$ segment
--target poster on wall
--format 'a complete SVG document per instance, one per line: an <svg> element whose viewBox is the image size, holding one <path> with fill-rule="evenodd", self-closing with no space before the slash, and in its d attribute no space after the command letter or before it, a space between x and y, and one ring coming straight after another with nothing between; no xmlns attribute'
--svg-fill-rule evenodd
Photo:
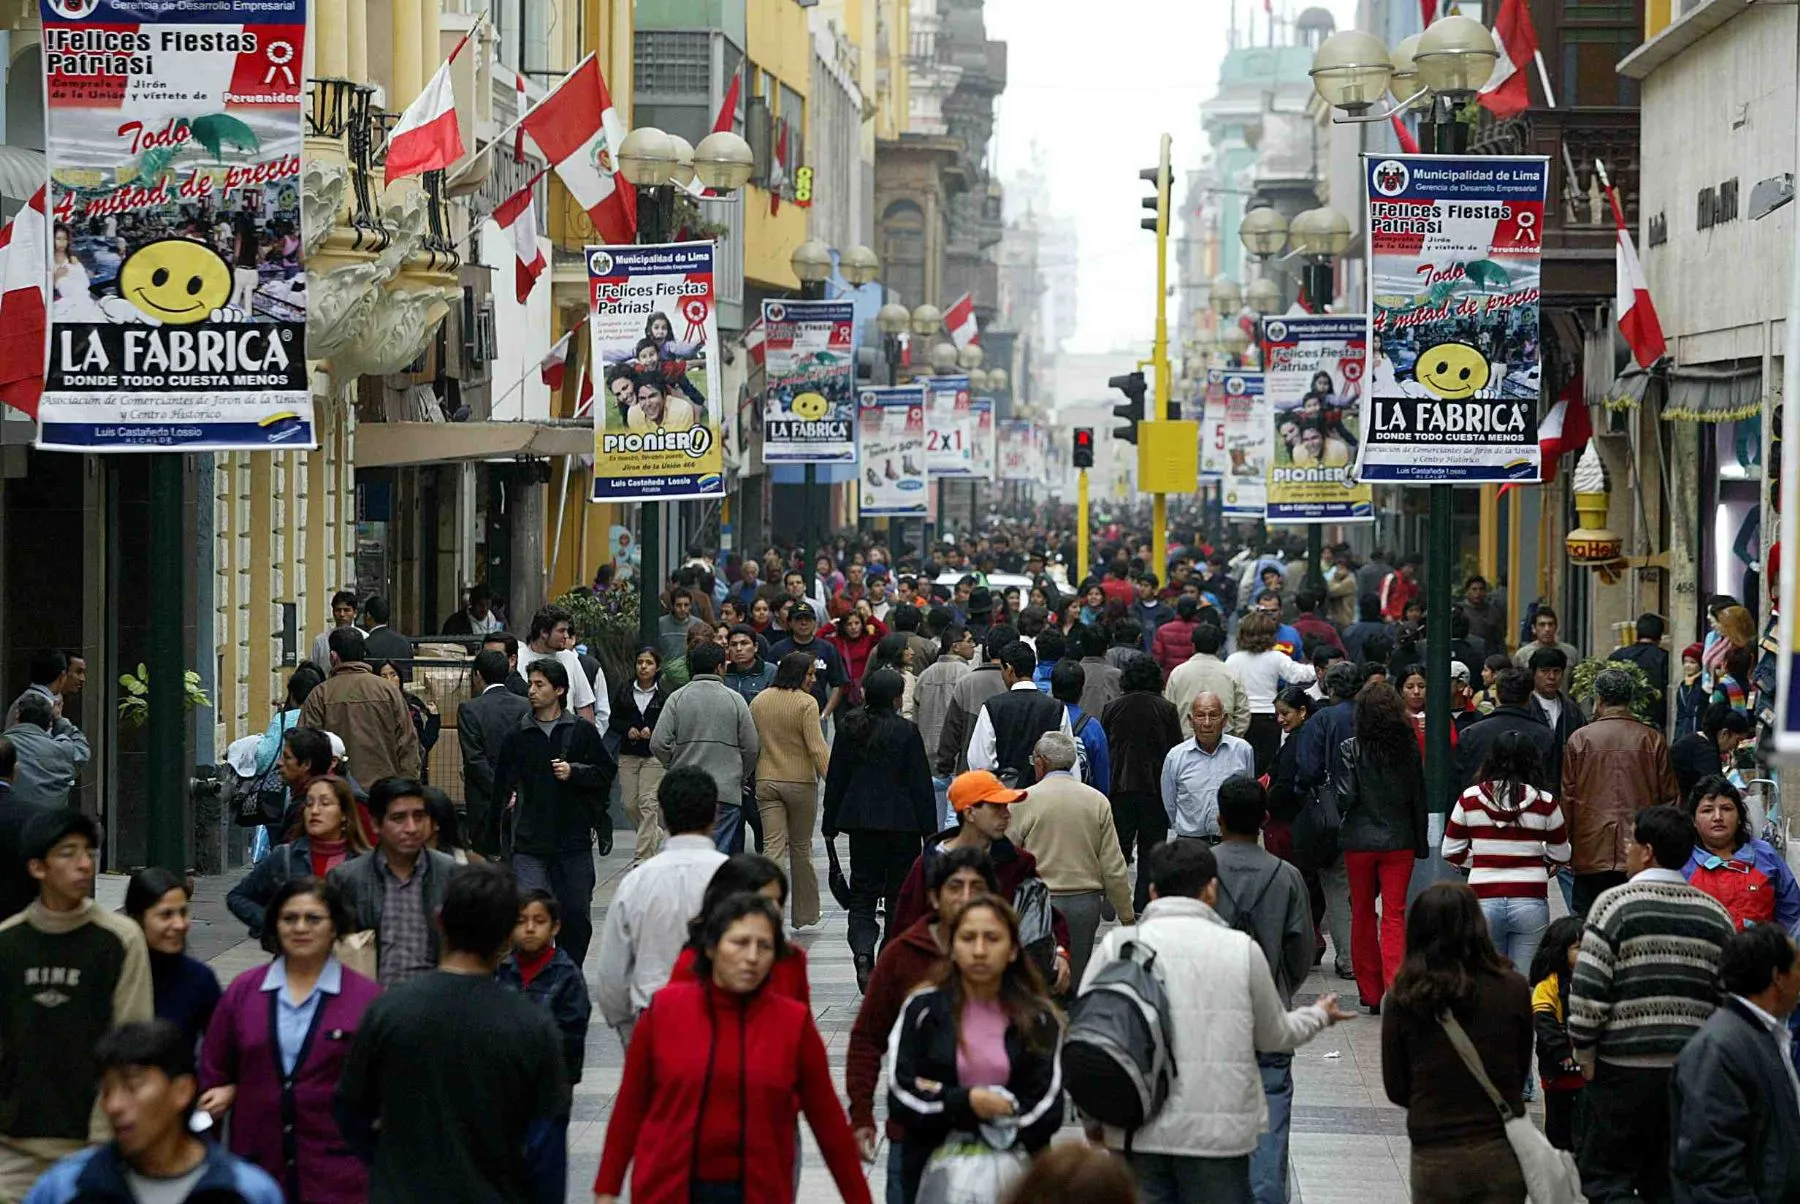
<svg viewBox="0 0 1800 1204"><path fill-rule="evenodd" d="M1362 384L1366 359L1366 318L1361 315L1296 315L1264 319L1262 332L1267 364L1263 375L1274 432L1267 487L1266 521L1270 523L1343 523L1373 520L1372 490L1368 484L1354 483L1348 474L1358 446Z"/></svg>
<svg viewBox="0 0 1800 1204"><path fill-rule="evenodd" d="M917 517L927 513L926 387L919 385L886 388L864 388L859 395L859 431L861 450L859 485L861 492L859 513L866 517L896 516Z"/></svg>
<svg viewBox="0 0 1800 1204"><path fill-rule="evenodd" d="M1033 471L1037 450L1033 439L1036 428L1026 419L1005 419L998 422L998 479L1004 482L1036 480Z"/></svg>
<svg viewBox="0 0 1800 1204"><path fill-rule="evenodd" d="M1540 321L1541 240L1549 161L1542 157L1364 155L1370 245L1368 339L1370 357L1360 430L1363 438L1356 470L1357 479L1415 484L1539 480L1536 416L1541 386Z"/></svg>
<svg viewBox="0 0 1800 1204"><path fill-rule="evenodd" d="M1262 519L1265 513L1267 476L1273 453L1273 426L1262 373L1226 370L1221 383L1226 411L1223 433L1226 467L1222 482L1223 512L1227 518Z"/></svg>
<svg viewBox="0 0 1800 1204"><path fill-rule="evenodd" d="M959 374L924 378L923 384L927 390L926 423L928 467L932 477L968 477L974 475L974 425L973 404L968 375Z"/></svg>
<svg viewBox="0 0 1800 1204"><path fill-rule="evenodd" d="M43 0L41 13L48 199L53 228L49 357L36 442L40 448L95 452L301 449L317 446L305 346L307 291L300 255L301 71L306 17L304 0L223 0L205 5L139 6L105 0Z"/></svg>
<svg viewBox="0 0 1800 1204"><path fill-rule="evenodd" d="M973 476L983 480L992 480L996 478L997 464L995 405L992 397L975 396L971 401L974 437L972 452Z"/></svg>
<svg viewBox="0 0 1800 1204"><path fill-rule="evenodd" d="M1203 392L1196 417L1200 422L1200 474L1203 481L1216 484L1225 478L1229 465L1225 450L1224 432L1226 419L1224 382L1229 370L1221 368L1209 368L1206 372Z"/></svg>
<svg viewBox="0 0 1800 1204"><path fill-rule="evenodd" d="M727 399L715 397L718 380L714 357L717 337L713 271L713 242L588 248L585 255L589 274L591 357L605 378L594 407L595 461L591 500L598 502L718 497L724 492L719 406Z"/></svg>
<svg viewBox="0 0 1800 1204"><path fill-rule="evenodd" d="M763 463L852 462L856 459L855 430L855 315L852 301L763 301L764 344L766 379L763 414Z"/></svg>

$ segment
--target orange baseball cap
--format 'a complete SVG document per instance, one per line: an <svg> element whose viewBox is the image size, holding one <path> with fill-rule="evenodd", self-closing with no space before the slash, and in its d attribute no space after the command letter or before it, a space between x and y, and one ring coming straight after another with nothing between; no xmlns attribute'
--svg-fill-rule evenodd
<svg viewBox="0 0 1800 1204"><path fill-rule="evenodd" d="M1026 799L1026 791L1007 787L993 772L982 770L965 772L954 779L948 789L948 797L955 812L960 813L976 805L987 804L1010 805Z"/></svg>

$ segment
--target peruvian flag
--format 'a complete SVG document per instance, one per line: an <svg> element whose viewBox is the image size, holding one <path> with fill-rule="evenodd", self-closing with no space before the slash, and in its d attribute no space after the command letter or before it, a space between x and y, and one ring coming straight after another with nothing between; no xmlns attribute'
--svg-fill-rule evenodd
<svg viewBox="0 0 1800 1204"><path fill-rule="evenodd" d="M944 325L954 343L959 349L979 342L979 332L971 293L966 293L952 304L944 314Z"/></svg>
<svg viewBox="0 0 1800 1204"><path fill-rule="evenodd" d="M724 96L712 127L713 133L732 132L735 124L735 116L740 97L742 76L741 71L733 76Z"/></svg>
<svg viewBox="0 0 1800 1204"><path fill-rule="evenodd" d="M1591 420L1587 405L1581 398L1583 386L1581 376L1577 375L1565 389L1565 396L1557 401L1551 410L1539 424L1539 440L1542 459L1542 480L1547 483L1555 481L1558 462L1564 454L1581 450L1588 442L1592 434Z"/></svg>
<svg viewBox="0 0 1800 1204"><path fill-rule="evenodd" d="M574 417L580 419L591 415L594 396L593 376L591 369L584 372L580 393Z"/></svg>
<svg viewBox="0 0 1800 1204"><path fill-rule="evenodd" d="M750 359L757 365L762 365L765 361L766 329L763 319L759 317L743 334L741 341Z"/></svg>
<svg viewBox="0 0 1800 1204"><path fill-rule="evenodd" d="M615 155L627 132L615 108L595 56L591 54L524 118L524 128L548 159L570 194L587 212L602 240L609 244L627 244L634 240L637 228L636 191L619 173Z"/></svg>
<svg viewBox="0 0 1800 1204"><path fill-rule="evenodd" d="M1666 341L1648 287L1646 278L1623 214L1622 206L1613 187L1607 181L1606 191L1617 225L1616 268L1616 299L1617 323L1639 366L1646 369L1667 353Z"/></svg>
<svg viewBox="0 0 1800 1204"><path fill-rule="evenodd" d="M47 310L48 248L45 187L40 187L30 200L0 232L0 401L35 419L43 387L47 348Z"/></svg>
<svg viewBox="0 0 1800 1204"><path fill-rule="evenodd" d="M781 199L781 189L787 184L786 160L788 153L788 127L786 121L780 121L778 134L772 162L769 184L771 207L771 215L778 213Z"/></svg>
<svg viewBox="0 0 1800 1204"><path fill-rule="evenodd" d="M452 64L469 40L469 34L465 34L413 103L406 108L389 137L384 172L385 182L448 167L464 155L464 145L456 112L450 72Z"/></svg>
<svg viewBox="0 0 1800 1204"><path fill-rule="evenodd" d="M515 71L515 95L516 113L522 118L528 110L528 100L523 72ZM525 136L524 128L521 123L515 132L513 152L513 158L515 162L521 163L525 161L524 141Z"/></svg>
<svg viewBox="0 0 1800 1204"><path fill-rule="evenodd" d="M540 376L543 383L552 391L561 390L565 376L567 359L571 349L573 334L581 327L578 325L563 335L540 362Z"/></svg>
<svg viewBox="0 0 1800 1204"><path fill-rule="evenodd" d="M511 231L515 249L515 280L517 301L524 304L535 282L547 268L547 261L538 242L534 202L534 187L546 172L540 171L532 180L495 210L492 218L502 229Z"/></svg>
<svg viewBox="0 0 1800 1204"><path fill-rule="evenodd" d="M1539 52L1538 38L1530 17L1527 0L1503 0L1494 29L1494 35L1499 54L1489 81L1480 91L1479 103L1500 118L1514 117L1530 107L1529 85L1526 70Z"/></svg>
<svg viewBox="0 0 1800 1204"><path fill-rule="evenodd" d="M1438 7L1437 0L1420 0L1420 5L1422 20L1421 29L1427 28L1436 20L1438 13Z"/></svg>
<svg viewBox="0 0 1800 1204"><path fill-rule="evenodd" d="M1405 122L1398 113L1393 113L1390 118L1401 152L1407 154L1419 154L1419 145L1416 138Z"/></svg>

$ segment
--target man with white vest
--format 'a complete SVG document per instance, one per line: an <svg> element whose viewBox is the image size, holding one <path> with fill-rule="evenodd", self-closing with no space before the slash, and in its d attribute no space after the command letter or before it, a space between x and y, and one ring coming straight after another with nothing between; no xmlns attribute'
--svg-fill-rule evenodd
<svg viewBox="0 0 1800 1204"><path fill-rule="evenodd" d="M1201 840L1171 840L1149 851L1150 901L1136 927L1118 927L1106 936L1089 964L1083 989L1130 939L1154 951L1178 1040L1174 1047L1176 1066L1169 1096L1159 1111L1128 1138L1123 1130L1106 1128L1105 1145L1126 1155L1148 1204L1262 1204L1252 1192L1249 1161L1269 1120L1256 1051L1292 1051L1334 1023L1353 1018L1330 993L1309 1006L1285 1010L1263 951L1249 935L1228 926L1213 908L1218 896L1217 864L1213 849Z"/></svg>

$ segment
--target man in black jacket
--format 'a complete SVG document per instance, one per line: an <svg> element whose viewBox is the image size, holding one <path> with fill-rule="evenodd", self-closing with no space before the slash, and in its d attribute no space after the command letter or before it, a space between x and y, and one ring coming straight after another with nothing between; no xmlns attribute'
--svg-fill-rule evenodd
<svg viewBox="0 0 1800 1204"><path fill-rule="evenodd" d="M1017 785L1036 781L1031 759L1038 739L1049 730L1072 736L1066 706L1038 689L1035 680L1036 658L1032 648L1019 639L998 650L1004 690L985 699L976 718L967 751L967 761L971 770L990 770Z"/></svg>
<svg viewBox="0 0 1800 1204"><path fill-rule="evenodd" d="M598 833L601 855L610 852L612 837L606 804L618 766L595 725L579 720L565 708L569 689L568 673L553 656L531 662L528 677L531 713L520 721L501 747L491 801L488 839L497 845L499 823L511 800L511 862L522 890L547 889L557 898L565 916L561 947L581 966L593 933L590 913L596 875L593 853L594 834Z"/></svg>
<svg viewBox="0 0 1800 1204"><path fill-rule="evenodd" d="M1635 625L1636 639L1635 643L1613 650L1608 660L1634 663L1643 671L1651 687L1658 691L1658 695L1649 705L1650 722L1657 730L1666 732L1670 661L1668 651L1660 646L1665 629L1664 620L1655 614L1646 613L1638 617Z"/></svg>
<svg viewBox="0 0 1800 1204"><path fill-rule="evenodd" d="M478 851L490 856L500 853L499 845L488 843L497 758L504 743L532 710L528 701L507 689L506 682L512 671L504 652L486 648L474 658L474 675L482 692L457 706L457 729L463 764L467 820L466 827Z"/></svg>
<svg viewBox="0 0 1800 1204"><path fill-rule="evenodd" d="M1773 1204L1800 1201L1800 1092L1790 1054L1787 1020L1800 998L1800 966L1793 941L1776 925L1752 925L1727 940L1719 967L1726 998L1677 1057L1670 1089L1671 1181L1674 1199L1699 1204L1750 1202Z"/></svg>
<svg viewBox="0 0 1800 1204"><path fill-rule="evenodd" d="M1552 730L1553 750L1550 767L1550 790L1555 791L1560 783L1563 752L1571 735L1586 724L1586 719L1579 704L1562 688L1570 665L1568 655L1559 647L1540 647L1532 652L1529 665L1533 686L1530 708Z"/></svg>
<svg viewBox="0 0 1800 1204"><path fill-rule="evenodd" d="M1553 793L1559 789L1560 757L1555 734L1538 711L1532 707L1532 677L1526 671L1514 668L1502 671L1494 682L1499 704L1491 714L1474 722L1460 733L1457 754L1457 786L1459 790L1473 784L1478 778L1488 751L1501 736L1509 732L1518 732L1531 742L1538 753L1541 779L1531 784Z"/></svg>
<svg viewBox="0 0 1800 1204"><path fill-rule="evenodd" d="M412 642L389 627L391 611L388 601L379 596L373 596L364 604L364 615L368 626L364 641L369 663L376 666L385 661L392 661L403 682L410 680L413 654Z"/></svg>
<svg viewBox="0 0 1800 1204"><path fill-rule="evenodd" d="M501 652L507 660L508 672L505 682L507 690L523 700L528 697L528 687L523 675L518 672L519 640L509 632L502 631L489 634L483 639L482 651L493 650Z"/></svg>
<svg viewBox="0 0 1800 1204"><path fill-rule="evenodd" d="M1719 774L1738 747L1751 739L1752 725L1747 714L1737 711L1727 701L1708 704L1702 714L1701 730L1682 737L1671 744L1669 749L1670 761L1678 782L1680 803L1686 804L1695 786L1706 777Z"/></svg>

